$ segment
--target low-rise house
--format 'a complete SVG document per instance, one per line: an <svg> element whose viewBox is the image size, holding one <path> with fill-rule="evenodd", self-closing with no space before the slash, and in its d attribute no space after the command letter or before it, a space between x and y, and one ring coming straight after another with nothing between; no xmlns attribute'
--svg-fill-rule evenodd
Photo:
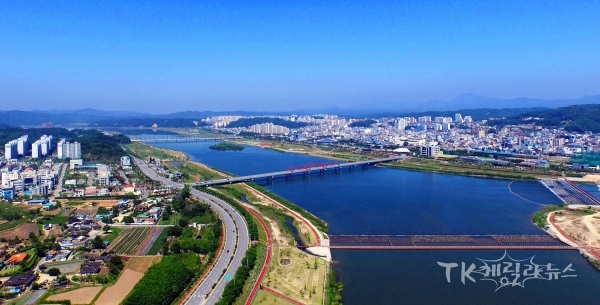
<svg viewBox="0 0 600 305"><path fill-rule="evenodd" d="M32 284L35 279L35 275L33 271L28 271L27 273L13 276L8 280L6 282L3 286L21 289L24 289L28 287Z"/></svg>

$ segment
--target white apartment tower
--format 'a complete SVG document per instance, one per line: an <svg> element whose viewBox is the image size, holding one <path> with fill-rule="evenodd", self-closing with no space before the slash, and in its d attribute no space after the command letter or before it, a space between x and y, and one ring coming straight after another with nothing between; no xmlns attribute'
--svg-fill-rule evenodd
<svg viewBox="0 0 600 305"><path fill-rule="evenodd" d="M29 149L28 136L29 135L24 135L17 139L17 154L23 156L27 154Z"/></svg>
<svg viewBox="0 0 600 305"><path fill-rule="evenodd" d="M405 129L407 125L407 120L403 118L400 118L396 120L396 126L398 130L405 130Z"/></svg>
<svg viewBox="0 0 600 305"><path fill-rule="evenodd" d="M81 157L81 144L77 142L72 143L68 142L64 142L64 139L58 143L58 158L61 159L69 158L72 159L80 159Z"/></svg>
<svg viewBox="0 0 600 305"><path fill-rule="evenodd" d="M13 159L17 158L17 140L13 140L5 144L5 159Z"/></svg>
<svg viewBox="0 0 600 305"><path fill-rule="evenodd" d="M455 116L455 122L459 123L463 123L463 119L461 114L460 113L456 113Z"/></svg>
<svg viewBox="0 0 600 305"><path fill-rule="evenodd" d="M42 147L42 142L39 140L38 140L33 143L32 142L31 153L32 158L41 158L42 156L42 150L41 145Z"/></svg>
<svg viewBox="0 0 600 305"><path fill-rule="evenodd" d="M64 146L65 141L64 137L62 140L61 138L57 145L57 155L58 159L63 159L64 157L63 144Z"/></svg>

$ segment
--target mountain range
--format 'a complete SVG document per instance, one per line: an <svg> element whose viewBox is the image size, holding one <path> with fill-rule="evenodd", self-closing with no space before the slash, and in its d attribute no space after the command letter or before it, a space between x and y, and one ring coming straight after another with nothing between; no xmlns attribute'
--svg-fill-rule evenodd
<svg viewBox="0 0 600 305"><path fill-rule="evenodd" d="M540 108L554 108L572 105L591 104L600 104L600 95L590 96L585 96L579 99L563 99L549 100L528 98L506 99L492 98L474 94L464 94L448 101L433 100L419 103L400 102L378 102L351 109L335 108L313 109L303 109L283 112L221 111L186 111L167 114L152 114L140 112L109 110L100 110L89 108L65 110L54 109L48 110L21 111L17 110L0 111L0 124L16 126L38 126L43 123L52 122L57 125L72 124L86 125L92 123L110 120L114 121L132 119L199 119L219 115L261 116L272 115L287 115L292 114L303 115L320 114L324 113L355 117L362 116L404 115L425 112L456 111L462 109L479 109Z"/></svg>

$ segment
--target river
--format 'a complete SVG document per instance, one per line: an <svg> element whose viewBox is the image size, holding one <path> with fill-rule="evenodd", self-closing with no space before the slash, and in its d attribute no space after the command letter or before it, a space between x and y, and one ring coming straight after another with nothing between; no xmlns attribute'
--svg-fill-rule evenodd
<svg viewBox="0 0 600 305"><path fill-rule="evenodd" d="M263 185L271 191L301 206L327 222L330 234L546 234L532 223L530 217L543 204L556 204L560 201L537 181L520 181L510 184L509 180L479 178L371 167L367 169L298 177L287 181L282 179ZM474 283L467 278L464 285L460 280L460 262L481 266L479 259L492 260L502 257L503 251L365 251L333 250L334 267L344 285L343 304L577 304L599 304L600 292L595 285L600 282L600 272L595 271L577 251L508 251L509 255L515 259L526 259L532 257L535 264L564 269L571 263L571 271L560 274L569 276L551 280L530 279L521 286L505 286L496 291L496 284L492 281L483 281L480 275ZM155 146L186 152L195 161L239 175L243 175L284 170L291 166L326 161L320 158L247 146L244 151L218 151L207 149L213 142L194 143L156 143ZM437 263L458 263L448 284L445 269ZM514 194L530 200L523 200Z"/></svg>

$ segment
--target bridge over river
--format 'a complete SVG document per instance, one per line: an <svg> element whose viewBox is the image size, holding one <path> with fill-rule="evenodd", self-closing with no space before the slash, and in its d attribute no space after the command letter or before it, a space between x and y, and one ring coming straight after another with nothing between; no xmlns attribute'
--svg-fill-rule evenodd
<svg viewBox="0 0 600 305"><path fill-rule="evenodd" d="M201 187L206 186L221 185L245 182L260 179L264 179L271 180L278 177L284 177L289 178L295 175L307 175L313 173L324 173L327 171L338 171L345 168L352 169L356 167L366 167L378 164L402 159L403 157L394 156L392 157L384 158L338 164L334 162L318 163L314 162L303 166L293 166L284 171L242 176L213 180L199 182L189 184L192 186L197 186Z"/></svg>
<svg viewBox="0 0 600 305"><path fill-rule="evenodd" d="M334 249L364 249L387 250L497 250L573 250L574 248L549 235L329 235L329 248Z"/></svg>
<svg viewBox="0 0 600 305"><path fill-rule="evenodd" d="M201 137L179 136L166 136L164 137L159 137L137 138L131 138L132 142L157 143L177 143L200 142L204 142L230 140L236 139L240 139L242 137L236 136L212 137Z"/></svg>

